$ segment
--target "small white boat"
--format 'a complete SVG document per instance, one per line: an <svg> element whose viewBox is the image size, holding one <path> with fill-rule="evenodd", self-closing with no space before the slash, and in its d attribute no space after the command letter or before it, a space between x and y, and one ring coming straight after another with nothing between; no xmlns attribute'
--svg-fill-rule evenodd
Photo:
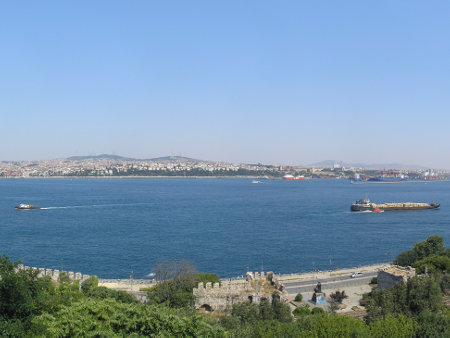
<svg viewBox="0 0 450 338"><path fill-rule="evenodd" d="M255 180L254 180L250 183L256 184L261 183L261 181Z"/></svg>
<svg viewBox="0 0 450 338"><path fill-rule="evenodd" d="M41 209L37 206L34 206L29 204L25 204L21 203L19 206L15 206L15 209L20 210L32 210Z"/></svg>

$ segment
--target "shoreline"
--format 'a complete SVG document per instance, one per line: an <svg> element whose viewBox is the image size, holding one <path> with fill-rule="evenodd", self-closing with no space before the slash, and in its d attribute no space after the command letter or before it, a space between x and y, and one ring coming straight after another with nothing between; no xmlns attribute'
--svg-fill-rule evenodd
<svg viewBox="0 0 450 338"><path fill-rule="evenodd" d="M360 271L364 273L377 271L393 264L390 261L385 263L379 263L355 267L349 267L332 270L328 270L322 271L322 270L298 273L275 274L280 282L306 281L310 280L315 281L332 277L338 277L348 275L356 271ZM131 291L138 292L143 288L147 288L156 285L156 282L152 279L131 279L109 278L99 278L98 282L100 287L101 286L118 290ZM243 280L243 278L238 276L225 278L227 277L220 278L221 281L225 281L238 282Z"/></svg>
<svg viewBox="0 0 450 338"><path fill-rule="evenodd" d="M0 179L61 179L118 179L141 178L152 178L156 179L163 178L169 178L180 179L184 178L189 179L218 179L216 178L231 179L239 178L242 179L252 179L275 180L280 180L282 179L277 177L271 178L263 178L259 176L139 176L135 176L129 175L131 176L58 176L36 177L20 177L16 176L10 177L0 177ZM312 180L310 179L305 179L306 180Z"/></svg>
<svg viewBox="0 0 450 338"><path fill-rule="evenodd" d="M450 180L447 180L443 179L441 180L419 180L399 181L389 182L377 181L357 182L351 181L350 184L355 185L377 184L398 184L417 183L423 183L442 182L450 182Z"/></svg>

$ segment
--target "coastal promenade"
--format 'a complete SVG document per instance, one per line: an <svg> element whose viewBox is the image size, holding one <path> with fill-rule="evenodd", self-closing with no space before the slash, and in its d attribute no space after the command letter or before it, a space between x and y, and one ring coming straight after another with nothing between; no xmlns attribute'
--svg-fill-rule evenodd
<svg viewBox="0 0 450 338"><path fill-rule="evenodd" d="M283 274L277 275L280 282L281 282L288 288L291 286L296 286L307 285L313 283L322 282L322 289L326 284L330 284L352 280L363 280L371 276L375 276L380 269L383 269L391 265L390 263L380 263L371 265L347 268L333 270L321 271L317 270L312 272L291 274ZM353 272L362 272L363 275L354 279L350 277Z"/></svg>
<svg viewBox="0 0 450 338"><path fill-rule="evenodd" d="M340 288L348 286L356 286L369 283L372 278L376 276L379 270L390 266L390 263L384 263L358 267L340 269L328 271L318 271L294 274L276 274L278 280L285 285L287 291L290 295L294 295L299 292L305 292L312 291L313 287L320 281L324 290ZM111 289L136 292L146 288L152 287L156 284L153 280L147 279L103 279L99 278L99 286L103 286ZM224 278L223 281L237 281L242 280L242 277L237 277L233 278ZM351 278L352 273L357 271L362 272L362 276L355 278Z"/></svg>
<svg viewBox="0 0 450 338"><path fill-rule="evenodd" d="M331 271L318 271L306 273L282 275L278 277L279 281L285 286L287 292L292 299L299 293L301 293L305 302L309 303L312 298L314 288L319 281L322 287L322 291L328 295L338 290L344 291L348 297L343 300L341 309L337 311L338 313L363 317L365 312L359 306L359 301L364 293L370 292L372 288L369 284L373 277L377 277L378 271L383 270L391 266L391 262L350 268L339 269ZM352 274L356 272L361 272L362 274L352 278ZM327 304L323 306L327 309Z"/></svg>

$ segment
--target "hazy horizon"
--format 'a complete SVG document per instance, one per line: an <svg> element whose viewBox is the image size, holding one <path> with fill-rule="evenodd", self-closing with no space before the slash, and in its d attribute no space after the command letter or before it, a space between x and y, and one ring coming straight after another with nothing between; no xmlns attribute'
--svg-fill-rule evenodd
<svg viewBox="0 0 450 338"><path fill-rule="evenodd" d="M46 160L93 154L112 154L135 158L153 158L170 155L225 162L306 165L330 159L350 163L398 163L436 168L449 169L450 121L450 43L449 1L430 2L395 1L329 3L292 1L282 2L162 2L77 1L34 3L5 2L0 4L0 33L3 49L0 59L1 81L0 160Z"/></svg>
<svg viewBox="0 0 450 338"><path fill-rule="evenodd" d="M241 162L230 162L229 163L252 164L291 166L301 166L310 167L314 166L319 167L328 167L337 164L344 166L350 166L374 169L425 169L448 170L448 168L439 168L413 163L400 163L396 162L386 163L373 163L351 162L346 162L330 159L324 160L313 163L274 163L252 162L247 161ZM114 156L126 159L141 161L152 160L168 157L177 157L186 158L190 160L194 160L210 162L229 162L220 159L193 158L181 155L172 155L160 156L149 158L136 158L129 156L124 156L120 154L93 154L89 155L81 155L43 159L30 159L8 160L0 160L2 162L36 162L41 161L64 160L75 160L71 157L88 157Z"/></svg>

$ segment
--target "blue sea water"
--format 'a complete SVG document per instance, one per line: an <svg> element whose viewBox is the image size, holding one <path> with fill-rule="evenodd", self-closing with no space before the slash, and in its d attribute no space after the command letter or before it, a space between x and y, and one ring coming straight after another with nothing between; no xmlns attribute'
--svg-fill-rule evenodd
<svg viewBox="0 0 450 338"><path fill-rule="evenodd" d="M414 242L423 240L432 234L442 235L449 247L450 239L450 183L419 183L352 185L343 180L321 180L301 181L263 180L261 184L252 184L250 179L202 179L129 178L121 179L0 179L0 254L8 254L14 260L22 259L25 265L81 272L107 278L127 278L132 270L135 278L144 278L157 262L169 259L186 259L195 264L199 271L216 273L223 277L242 275L249 269L286 273L362 265L390 261L400 252L411 248ZM350 213L350 204L356 199L363 198L366 192L373 202L430 202L433 198L442 205L440 210L374 213ZM15 211L14 206L21 202L38 205L46 209L30 211Z"/></svg>

